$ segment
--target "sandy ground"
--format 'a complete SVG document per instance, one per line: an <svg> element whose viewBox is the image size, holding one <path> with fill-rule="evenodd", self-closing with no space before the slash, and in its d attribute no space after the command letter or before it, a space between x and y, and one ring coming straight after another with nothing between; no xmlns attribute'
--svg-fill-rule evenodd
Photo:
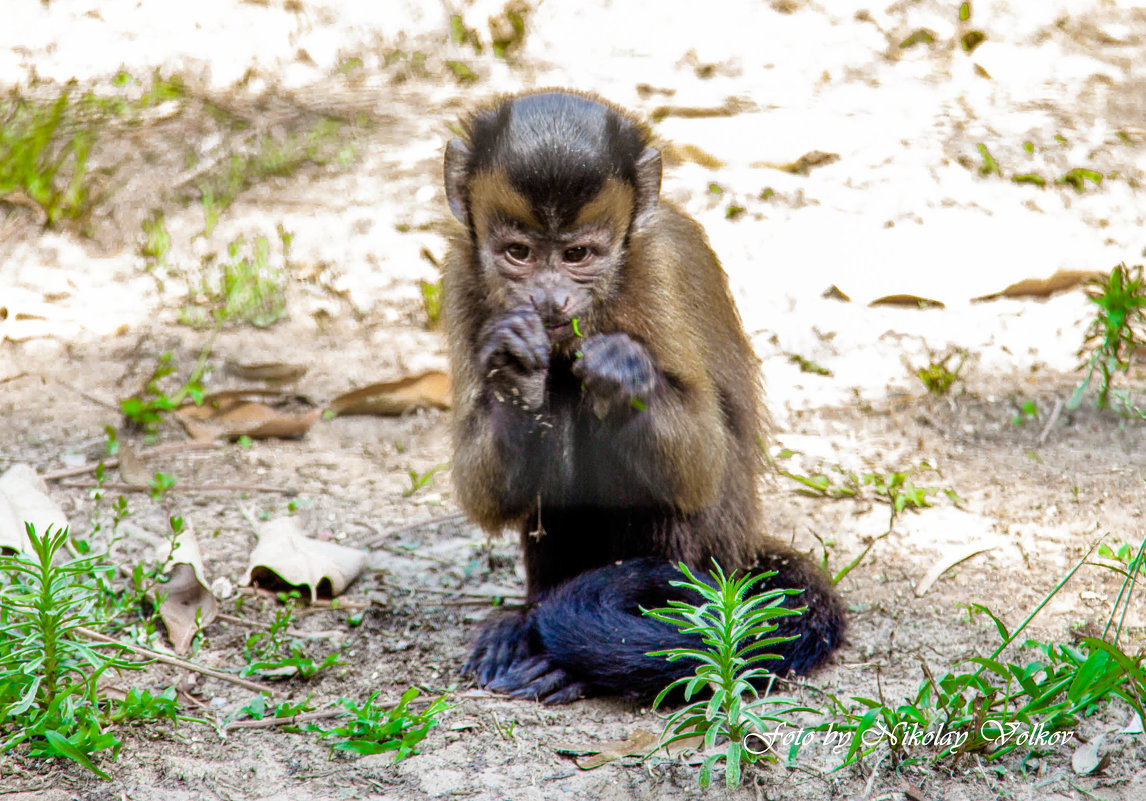
<svg viewBox="0 0 1146 801"><path fill-rule="evenodd" d="M283 362L308 368L290 388L320 404L351 388L446 366L442 336L427 327L418 281L434 281L444 249L440 156L452 123L468 105L498 92L560 84L595 91L648 117L671 157L664 192L703 223L727 270L763 369L786 470L884 472L931 464L918 482L959 495L902 518L840 587L852 613L849 645L810 681L841 696L902 698L922 681L921 660L935 670L995 648L994 626L964 608L980 602L1014 626L1102 534L1113 544L1140 540L1146 429L1092 405L1053 415L1079 380L1077 354L1091 311L1079 287L1047 297L980 300L1020 280L1141 263L1146 245L1146 10L1111 0L975 3L970 21L959 21L956 3L732 2L710 8L682 2L537 3L527 8L525 40L504 60L491 53L488 20L504 12L498 1L461 6L468 41L450 40L449 8L430 3L201 0L192 4L10 0L0 30L0 86L49 97L70 79L109 95L114 74L180 76L190 91L131 126L110 126L91 156L106 192L85 219L47 231L26 204L0 203L0 470L25 461L44 473L100 456L119 399L138 391L164 350L186 371L209 335L178 323L190 276L232 240L292 232L286 320L269 329L227 328L213 344L208 390L242 386L223 365ZM259 729L227 734L188 723L129 730L110 783L76 768L0 757L0 789L17 799L696 798L696 766L663 757L582 771L559 749L660 728L656 714L632 702L599 698L556 710L481 694L457 675L470 638L491 610L473 595L522 592L512 540L491 542L457 516L447 471L408 498L409 474L449 462L448 413L427 410L399 418L345 417L321 421L302 439L179 453L147 463L187 484L255 482L291 490L310 530L350 545L379 542L347 600L370 606L358 628L330 610L305 616L318 652L340 642L347 664L281 687L294 700L451 690L456 705L413 758L393 766L390 755L336 760L313 738ZM1142 738L1117 734L1129 714L1121 706L1082 723L1077 742L1029 759L898 770L880 758L834 772L839 756L810 748L797 766L761 766L732 797L784 799L900 798L909 782L927 799L1146 798ZM307 166L243 190L208 235L190 172L250 146L252 133L281 135L320 115L339 119L355 157L344 165ZM285 513L288 499L275 493L183 492L178 486L161 501L131 493L131 524L154 534L179 513L199 531L208 575L224 592L238 583L254 540L245 515ZM781 477L764 486L770 531L840 568L888 526L886 505L805 498ZM1104 621L1117 586L1112 572L1085 568L1032 624L1032 637L1065 641L1074 626ZM240 668L243 625L213 623L194 658L218 669ZM969 354L951 395L929 397L915 370L956 347ZM188 688L215 716L248 703L249 692L208 678ZM147 268L140 224L162 210L172 242L166 268ZM1070 757L1078 742L1104 732L1111 763L1099 775L1075 775ZM55 481L51 494L81 531L94 512L88 489ZM972 542L988 549L944 574L922 598L913 591L928 570ZM1080 193L1053 180L1078 167L1106 176ZM274 602L246 600L241 617L269 622ZM144 681L166 687L185 678L175 669L151 667ZM895 294L941 302L928 308L870 303ZM780 169L815 151L832 155L799 174ZM1140 597L1126 619L1140 645L1146 622ZM206 110L219 106L249 126L229 128ZM958 43L971 30L987 36L969 55ZM984 145L1003 174L980 175ZM934 41L902 49L904 39L925 28ZM826 368L830 375L801 372L794 355ZM146 551L130 537L119 546L126 560ZM1045 187L1008 180L1030 172L1047 178ZM160 430L160 442L184 438L174 423Z"/></svg>

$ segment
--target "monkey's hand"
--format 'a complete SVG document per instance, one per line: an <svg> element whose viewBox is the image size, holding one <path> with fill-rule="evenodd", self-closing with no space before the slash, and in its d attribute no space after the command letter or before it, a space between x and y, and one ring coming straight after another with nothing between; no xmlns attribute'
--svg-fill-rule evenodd
<svg viewBox="0 0 1146 801"><path fill-rule="evenodd" d="M623 333L593 335L583 340L580 347L581 357L573 362L571 370L581 380L592 399L594 410L599 417L621 410L638 411L645 410L659 379L659 372L648 349Z"/></svg>
<svg viewBox="0 0 1146 801"><path fill-rule="evenodd" d="M532 306L520 306L489 322L480 334L479 360L485 380L497 399L512 402L529 411L536 411L544 404L545 384L549 366L550 341L540 317Z"/></svg>

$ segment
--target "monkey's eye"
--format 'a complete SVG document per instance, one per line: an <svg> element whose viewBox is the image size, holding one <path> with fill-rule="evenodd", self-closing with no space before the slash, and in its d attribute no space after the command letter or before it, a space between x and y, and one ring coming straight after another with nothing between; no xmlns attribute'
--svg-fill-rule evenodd
<svg viewBox="0 0 1146 801"><path fill-rule="evenodd" d="M515 263L522 264L528 262L531 256L531 250L529 246L522 243L512 243L505 247L505 254L510 261Z"/></svg>
<svg viewBox="0 0 1146 801"><path fill-rule="evenodd" d="M563 254L564 262L576 264L584 261L590 256L590 249L585 246L575 246L566 249Z"/></svg>

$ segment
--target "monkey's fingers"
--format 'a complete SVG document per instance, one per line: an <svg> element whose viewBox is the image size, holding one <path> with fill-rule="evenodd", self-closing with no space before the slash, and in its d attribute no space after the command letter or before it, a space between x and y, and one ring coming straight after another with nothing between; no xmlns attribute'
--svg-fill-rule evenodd
<svg viewBox="0 0 1146 801"><path fill-rule="evenodd" d="M531 372L546 368L549 362L550 342L541 319L531 307L519 307L512 310L487 328L482 337L483 344L479 354L480 361L489 369L496 369L514 363Z"/></svg>
<svg viewBox="0 0 1146 801"><path fill-rule="evenodd" d="M531 622L527 616L514 614L500 619L486 627L479 636L467 661L462 670L463 675L473 675L479 686L485 687L509 667L528 658L532 652L529 645Z"/></svg>
<svg viewBox="0 0 1146 801"><path fill-rule="evenodd" d="M581 349L582 356L574 362L571 369L585 384L588 391L605 400L628 405L632 400L647 401L653 392L658 378L658 371L646 348L625 334L605 334L589 337L583 341Z"/></svg>
<svg viewBox="0 0 1146 801"><path fill-rule="evenodd" d="M553 667L548 657L544 655L538 655L515 662L486 685L486 689L495 692L512 693L552 671Z"/></svg>

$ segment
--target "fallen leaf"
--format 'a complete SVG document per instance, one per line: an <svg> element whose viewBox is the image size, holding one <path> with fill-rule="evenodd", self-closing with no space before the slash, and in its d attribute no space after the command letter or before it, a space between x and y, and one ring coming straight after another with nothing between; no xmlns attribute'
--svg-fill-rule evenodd
<svg viewBox="0 0 1146 801"><path fill-rule="evenodd" d="M256 525L258 542L250 556L248 567L241 581L245 585L287 584L293 587L306 587L312 602L318 594L333 597L342 594L364 569L367 561L366 553L355 548L309 538L302 531L296 517L281 517Z"/></svg>
<svg viewBox="0 0 1146 801"><path fill-rule="evenodd" d="M167 573L169 580L156 589L165 596L159 606L159 613L166 627L174 651L181 656L190 652L191 643L196 633L211 623L217 616L219 609L217 600L208 588L204 576L201 555L193 532L187 529L178 535L172 557L171 566Z"/></svg>
<svg viewBox="0 0 1146 801"><path fill-rule="evenodd" d="M153 473L149 471L141 458L125 443L120 443L118 454L119 461L118 466L120 476L125 483L130 484L144 486L148 485L153 479Z"/></svg>
<svg viewBox="0 0 1146 801"><path fill-rule="evenodd" d="M296 365L281 363L261 363L248 365L227 361L226 368L228 373L244 380L253 381L260 380L273 384L284 383L298 380L306 374L308 368L304 365Z"/></svg>
<svg viewBox="0 0 1146 801"><path fill-rule="evenodd" d="M202 405L186 404L177 410L176 415L194 441L209 441L247 436L253 438L295 438L304 436L321 416L322 409L311 406L299 396L273 392L245 390L222 392L204 397ZM278 400L277 406L304 406L302 411L278 408L253 398L264 398Z"/></svg>
<svg viewBox="0 0 1146 801"><path fill-rule="evenodd" d="M1109 763L1110 759L1109 754L1099 754L1105 735L1101 734L1080 746L1072 753L1071 762L1072 768L1077 775L1089 775L1103 770Z"/></svg>
<svg viewBox="0 0 1146 801"><path fill-rule="evenodd" d="M1092 279L1101 279L1105 277L1102 273L1084 270L1059 270L1049 277L1026 279L1010 285L999 292L975 298L974 301L987 301L1004 297L1011 298L1031 297L1042 298L1079 286Z"/></svg>
<svg viewBox="0 0 1146 801"><path fill-rule="evenodd" d="M391 382L378 383L343 394L331 401L328 408L339 415L350 414L399 415L420 407L449 408L451 400L451 388L449 376L441 371L431 371Z"/></svg>
<svg viewBox="0 0 1146 801"><path fill-rule="evenodd" d="M659 741L657 735L642 728L637 728L624 740L584 746L562 746L557 749L559 753L575 755L588 755L583 758L574 760L578 767L584 770L592 769L626 756L638 756L643 757L655 750Z"/></svg>
<svg viewBox="0 0 1146 801"><path fill-rule="evenodd" d="M946 306L942 302L909 294L894 294L875 299L870 302L868 306L902 306L921 309L934 308L942 309Z"/></svg>
<svg viewBox="0 0 1146 801"><path fill-rule="evenodd" d="M38 534L43 535L50 526L54 531L69 526L67 518L60 507L49 497L47 485L32 466L25 464L15 464L0 476L0 551L7 553L19 552L28 553L31 549L26 530L26 523L31 523Z"/></svg>
<svg viewBox="0 0 1146 801"><path fill-rule="evenodd" d="M788 163L754 162L749 166L756 168L769 168L779 170L793 174L806 176L814 168L834 163L841 158L838 154L813 150Z"/></svg>
<svg viewBox="0 0 1146 801"><path fill-rule="evenodd" d="M977 541L969 544L949 554L935 562L915 587L914 593L918 598L925 594L940 576L952 567L979 553L996 548L996 544L983 541Z"/></svg>

